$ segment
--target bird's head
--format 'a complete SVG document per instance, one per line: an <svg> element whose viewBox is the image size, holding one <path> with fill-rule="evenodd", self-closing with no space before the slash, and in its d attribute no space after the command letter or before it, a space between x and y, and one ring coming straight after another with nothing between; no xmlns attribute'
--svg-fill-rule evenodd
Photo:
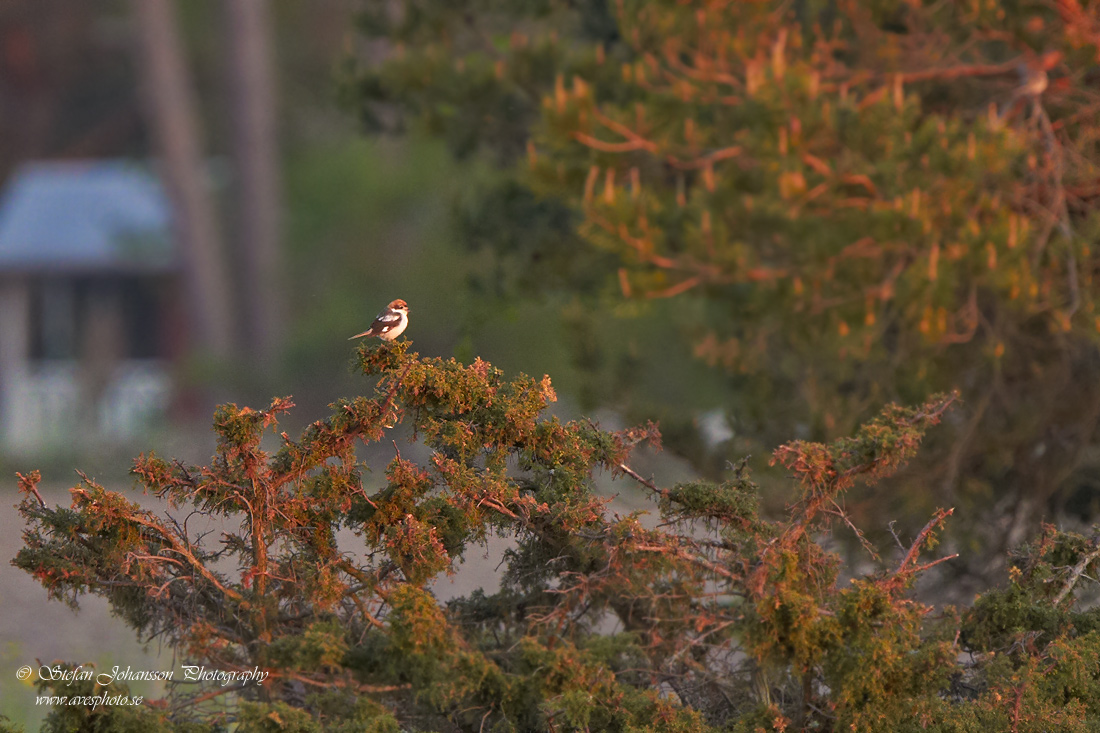
<svg viewBox="0 0 1100 733"><path fill-rule="evenodd" d="M397 311L401 311L407 313L409 309L407 304L404 300L400 299L396 299L389 303L388 308Z"/></svg>

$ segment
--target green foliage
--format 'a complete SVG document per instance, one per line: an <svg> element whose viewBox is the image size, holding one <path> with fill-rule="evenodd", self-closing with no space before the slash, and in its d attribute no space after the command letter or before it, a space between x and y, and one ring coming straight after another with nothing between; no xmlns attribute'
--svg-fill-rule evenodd
<svg viewBox="0 0 1100 733"><path fill-rule="evenodd" d="M497 730L501 731L1028 730L1047 722L1065 730L1090 730L1100 724L1100 617L1085 605L1079 586L1100 567L1097 541L1051 529L1032 547L1022 548L1008 588L985 592L971 608L939 613L909 596L915 578L956 555L922 560L951 510L938 510L899 560L877 560L871 572L846 567L835 551L834 525L855 529L842 506L846 494L899 468L953 400L946 395L915 408L889 408L850 438L824 444L799 441L780 447L772 458L792 472L799 498L781 519L767 520L757 511L758 491L743 463L720 485L700 481L662 488L629 466L631 447L659 438L653 425L608 433L587 420L564 422L546 413L555 396L549 379L511 378L479 359L470 364L416 355L402 342L360 347L360 366L375 379L374 395L339 401L296 440L276 428L291 401L277 398L266 411L225 404L214 415L218 449L207 467L142 455L131 469L140 486L191 517L183 522L142 508L86 478L72 490L72 508L49 507L36 495L37 474L22 477L26 545L13 563L37 577L52 596L74 604L86 593L101 595L137 632L160 639L189 663L225 671L260 669L270 674L263 684L169 686L168 698L140 706L56 706L45 730L296 731ZM493 533L512 538L498 589L439 604L429 585ZM597 470L628 478L649 494L656 521L612 514L593 486ZM395 447L385 469L367 473L355 454L359 442ZM196 528L195 512L219 523L219 538ZM86 682L89 694L126 693L125 687ZM403 457L392 437L400 434L420 442ZM62 682L39 682L40 688L71 693ZM279 446L269 453L264 437L273 431Z"/></svg>
<svg viewBox="0 0 1100 733"><path fill-rule="evenodd" d="M216 722L200 722L183 719L172 721L164 711L150 705L119 703L118 698L133 699L129 686L112 680L106 684L101 684L99 674L89 679L76 678L69 682L61 679L35 681L38 695L65 697L69 702L80 696L86 700L85 704L55 704L41 726L42 733L69 733L73 731L109 731L113 733L140 733L148 731L161 731L175 733L220 733L226 729ZM59 665L60 670L71 673L77 669L70 665Z"/></svg>
<svg viewBox="0 0 1100 733"><path fill-rule="evenodd" d="M380 6L364 17L363 34L393 41L395 54L349 75L348 98L365 119L387 118L442 138L460 158L480 153L502 166L499 178L466 195L457 232L471 246L498 254L485 273L523 273L494 281L517 298L541 289L590 296L567 319L576 360L603 389L583 396L670 424L691 424L680 389L662 400L647 382L679 379L666 351L690 353L724 375L732 396L724 405L741 448L763 453L795 434L826 441L849 433L891 401L918 402L931 392L958 389L966 401L961 413L885 497L862 495L875 519L921 516L940 502L999 509L961 516L962 540L988 550L966 560L978 571L1024 535L998 531L1062 509L1093 465L1100 394L1090 377L1098 361L1097 239L1100 235L1100 148L1096 146L1100 35L1083 3L751 2L528 2L413 0L400 15ZM648 327L628 335L606 316L642 313ZM695 448L683 448L704 467L722 466Z"/></svg>

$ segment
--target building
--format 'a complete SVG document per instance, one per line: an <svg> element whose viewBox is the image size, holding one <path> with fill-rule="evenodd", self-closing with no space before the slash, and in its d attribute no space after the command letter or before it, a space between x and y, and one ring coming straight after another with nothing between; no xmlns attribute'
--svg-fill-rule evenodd
<svg viewBox="0 0 1100 733"><path fill-rule="evenodd" d="M36 452L74 444L90 447L105 441L117 442L136 437L165 412L171 393L170 368L174 347L170 339L178 311L178 259L172 235L170 203L158 179L146 169L124 160L87 162L31 162L16 170L0 199L0 448L7 452Z"/></svg>

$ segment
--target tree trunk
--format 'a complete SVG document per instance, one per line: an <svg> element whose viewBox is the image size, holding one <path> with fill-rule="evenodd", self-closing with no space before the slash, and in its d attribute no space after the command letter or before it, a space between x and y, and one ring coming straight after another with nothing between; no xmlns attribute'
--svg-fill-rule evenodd
<svg viewBox="0 0 1100 733"><path fill-rule="evenodd" d="M240 255L243 334L250 358L265 363L278 354L282 319L280 304L279 207L279 178L276 127L276 99L267 2L263 0L226 0L225 5L229 44L229 62L233 123L233 148L238 216L236 237Z"/></svg>
<svg viewBox="0 0 1100 733"><path fill-rule="evenodd" d="M183 263L188 310L200 347L218 357L230 356L233 346L233 328L228 285L215 206L207 184L205 165L199 138L196 107L175 22L171 0L132 0L139 27L140 45L139 66L143 74L153 135L163 163L163 175L174 205L175 221Z"/></svg>

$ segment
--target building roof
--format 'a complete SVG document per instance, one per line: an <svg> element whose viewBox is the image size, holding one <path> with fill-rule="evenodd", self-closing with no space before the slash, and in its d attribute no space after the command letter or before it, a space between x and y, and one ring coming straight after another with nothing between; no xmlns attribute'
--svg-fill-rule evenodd
<svg viewBox="0 0 1100 733"><path fill-rule="evenodd" d="M0 200L0 272L76 272L99 273L170 270L176 268L176 254L171 233L171 208L159 179L146 169L125 160L81 162L29 162L16 169Z"/></svg>

